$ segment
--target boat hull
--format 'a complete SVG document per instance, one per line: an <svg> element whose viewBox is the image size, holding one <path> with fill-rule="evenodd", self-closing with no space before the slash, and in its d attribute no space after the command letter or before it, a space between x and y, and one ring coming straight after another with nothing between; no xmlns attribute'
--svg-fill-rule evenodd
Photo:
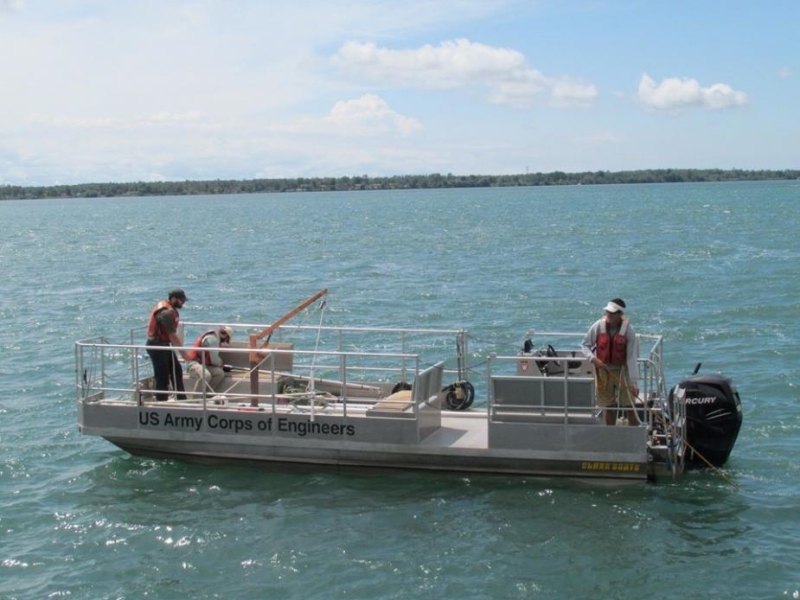
<svg viewBox="0 0 800 600"><path fill-rule="evenodd" d="M229 368L222 384L215 389L187 375L182 394L169 389L156 390L144 344L135 343L137 332L131 332L131 343L111 344L101 338L76 342L76 381L79 431L104 438L133 455L174 458L192 462L345 469L392 469L641 480L680 475L686 460L686 403L676 402L666 410L661 336L649 336L649 347L640 358L639 393L635 410L598 406L592 363L574 350L532 351L532 342L516 355L489 354L477 401L466 363L469 353L466 332L410 329L334 328L270 330L270 334L288 336L263 346L254 337L219 351ZM439 355L439 348L451 347L454 333L456 354L450 358ZM548 333L547 338L583 338L582 334ZM316 334L312 350L297 350L296 346L308 346L310 332ZM322 332L335 348L317 347Z"/></svg>
<svg viewBox="0 0 800 600"><path fill-rule="evenodd" d="M418 419L374 417L365 413L343 416L320 414L272 412L269 408L256 411L247 406L198 409L167 405L135 407L112 403L84 405L80 417L80 428L83 434L100 436L133 455L211 464L254 464L270 467L307 465L341 469L397 469L540 476L571 476L643 480L653 476L645 453L644 428L607 428L601 425L587 425L588 433L604 433L610 442L604 451L598 451L596 442L582 451L570 438L586 438L573 426L554 424L514 424L503 438L510 447L491 448L489 415L483 411L459 413L438 410L439 425L429 432L420 431ZM629 439L641 438L638 443L619 441L626 433ZM633 453L625 449L633 446L640 449Z"/></svg>

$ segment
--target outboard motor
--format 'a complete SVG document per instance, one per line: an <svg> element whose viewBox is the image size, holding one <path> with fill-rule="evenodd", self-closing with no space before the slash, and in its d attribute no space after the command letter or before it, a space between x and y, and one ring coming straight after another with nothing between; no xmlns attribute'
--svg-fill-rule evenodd
<svg viewBox="0 0 800 600"><path fill-rule="evenodd" d="M737 390L731 379L721 374L692 375L680 382L669 392L669 403L670 413L675 417L675 403L685 405L686 423L686 440L689 445L685 459L687 468L708 466L706 461L716 468L722 466L730 455L738 435L742 421L741 401Z"/></svg>

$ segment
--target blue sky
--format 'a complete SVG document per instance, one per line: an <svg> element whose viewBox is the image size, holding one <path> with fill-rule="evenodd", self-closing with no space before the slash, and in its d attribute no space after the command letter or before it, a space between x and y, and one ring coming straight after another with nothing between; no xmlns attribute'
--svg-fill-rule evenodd
<svg viewBox="0 0 800 600"><path fill-rule="evenodd" d="M737 1L541 0L294 0L290 1L178 0L0 0L0 185L45 185L93 182L453 173L470 174L682 168L800 169L800 1Z"/></svg>

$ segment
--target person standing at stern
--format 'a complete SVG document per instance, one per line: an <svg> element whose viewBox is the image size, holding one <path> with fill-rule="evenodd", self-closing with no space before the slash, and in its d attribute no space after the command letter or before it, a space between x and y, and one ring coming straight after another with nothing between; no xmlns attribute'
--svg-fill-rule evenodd
<svg viewBox="0 0 800 600"><path fill-rule="evenodd" d="M639 376L638 359L639 351L636 333L625 316L626 304L621 298L613 298L604 308L604 316L592 325L583 340L582 349L584 356L591 358L591 362L595 369L595 379L598 404L604 408L604 418L607 425L616 424L618 410L624 412L630 426L639 425L634 402L639 392L637 383Z"/></svg>
<svg viewBox="0 0 800 600"><path fill-rule="evenodd" d="M171 383L177 399L182 400L186 399L183 381L183 372L179 361L172 347L180 347L184 344L178 335L179 315L178 309L182 308L187 300L185 292L181 289L176 288L169 292L168 298L159 302L150 312L147 329L147 351L153 365L157 401L166 401L168 397L168 387ZM179 350L185 361L189 359L187 351Z"/></svg>

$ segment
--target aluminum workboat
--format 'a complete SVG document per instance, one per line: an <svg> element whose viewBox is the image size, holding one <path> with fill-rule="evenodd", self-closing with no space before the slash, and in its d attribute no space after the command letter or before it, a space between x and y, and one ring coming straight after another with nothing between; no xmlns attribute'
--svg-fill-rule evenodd
<svg viewBox="0 0 800 600"><path fill-rule="evenodd" d="M639 334L640 393L635 408L640 424L605 425L604 410L596 405L592 365L578 350L584 333L522 332L519 348L472 354L467 330L453 330L228 323L236 340L220 352L228 368L221 390L213 391L185 376L186 399L178 399L173 390L155 390L151 364L146 354L144 328L131 331L119 344L104 337L75 342L78 428L85 435L100 436L133 455L170 458L209 463L307 464L327 467L440 470L457 472L652 480L666 476L674 478L693 466L720 468L732 450L742 419L740 396L731 380L721 375L694 375L668 389L664 379L662 336ZM181 323L183 340L219 323ZM169 392L168 401L156 401L155 391Z"/></svg>

